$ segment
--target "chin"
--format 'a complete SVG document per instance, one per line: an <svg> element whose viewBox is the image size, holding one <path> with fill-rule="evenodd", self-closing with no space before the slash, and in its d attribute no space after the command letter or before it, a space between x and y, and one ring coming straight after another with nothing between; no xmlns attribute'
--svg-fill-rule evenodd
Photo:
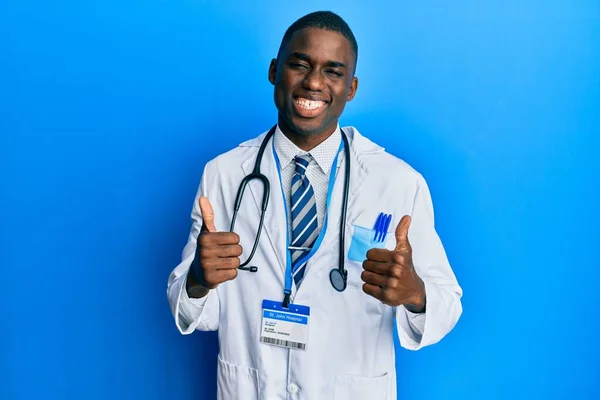
<svg viewBox="0 0 600 400"><path fill-rule="evenodd" d="M322 127L318 126L305 126L301 125L294 128L294 131L303 136L307 136L316 135L322 133L324 129Z"/></svg>
<svg viewBox="0 0 600 400"><path fill-rule="evenodd" d="M295 117L288 124L292 130L299 134L303 136L307 136L323 132L327 128L321 122L320 120L306 119Z"/></svg>

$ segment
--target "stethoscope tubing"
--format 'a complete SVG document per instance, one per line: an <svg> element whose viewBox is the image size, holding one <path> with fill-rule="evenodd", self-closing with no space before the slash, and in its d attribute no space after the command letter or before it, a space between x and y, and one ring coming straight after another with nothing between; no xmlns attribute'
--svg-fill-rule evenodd
<svg viewBox="0 0 600 400"><path fill-rule="evenodd" d="M258 272L258 266L247 266L251 261L255 255L263 228L265 216L270 196L270 183L267 177L260 172L260 167L265 150L268 143L275 131L277 125L274 125L269 131L263 140L259 149L252 173L244 177L240 183L236 197L234 206L234 210L230 228L230 232L234 231L237 215L241 206L242 198L248 184L254 179L259 179L263 184L264 188L261 207L260 220L254 244L248 259L238 267L239 270L253 272ZM341 135L344 143L345 165L344 185L341 216L339 232L340 239L339 246L339 255L338 268L331 271L330 278L333 288L340 292L344 291L346 287L347 277L347 272L344 267L345 237L345 224L348 204L350 176L350 148L346 134L342 130Z"/></svg>

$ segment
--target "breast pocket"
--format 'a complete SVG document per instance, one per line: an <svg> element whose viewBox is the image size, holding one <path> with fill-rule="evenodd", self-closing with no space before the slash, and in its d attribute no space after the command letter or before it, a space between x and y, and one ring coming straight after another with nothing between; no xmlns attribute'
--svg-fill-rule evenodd
<svg viewBox="0 0 600 400"><path fill-rule="evenodd" d="M364 210L351 224L350 232L351 238L347 258L346 267L348 271L348 287L357 289L361 289L364 282L360 277L363 270L362 263L365 261L368 250L375 248L389 248L393 247L394 240L394 235L390 228L394 223L393 217L386 234L383 240L376 238L376 231L374 227L379 212L375 212Z"/></svg>
<svg viewBox="0 0 600 400"><path fill-rule="evenodd" d="M386 248L391 236L393 236L392 229L394 221L393 216L386 232L384 238L376 237L375 225L379 212L364 210L352 223L352 234L351 241L347 257L350 261L363 262L366 258L367 251L373 248Z"/></svg>
<svg viewBox="0 0 600 400"><path fill-rule="evenodd" d="M219 355L218 362L217 381L218 385L217 392L217 400L223 400L238 399L259 400L258 371L254 368L238 366L223 361Z"/></svg>

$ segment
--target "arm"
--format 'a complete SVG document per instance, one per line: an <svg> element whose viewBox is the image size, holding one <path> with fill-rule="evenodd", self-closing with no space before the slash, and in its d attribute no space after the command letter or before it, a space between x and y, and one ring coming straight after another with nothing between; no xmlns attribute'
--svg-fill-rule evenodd
<svg viewBox="0 0 600 400"><path fill-rule="evenodd" d="M170 274L167 290L167 294L176 325L179 331L183 334L191 334L196 329L204 331L212 331L218 329L219 307L218 292L214 289L209 291L207 295L201 298L192 298L187 294L186 285L188 277L188 272L191 261L184 259L180 265Z"/></svg>
<svg viewBox="0 0 600 400"><path fill-rule="evenodd" d="M218 330L220 303L218 297L217 285L236 278L242 252L242 248L239 243L239 236L231 232L218 232L214 224L215 218L213 208L206 196L205 174L195 199L191 215L192 221L192 226L188 240L183 252L182 262L170 275L168 284L167 293L176 324L182 334L191 334L195 329L202 330Z"/></svg>
<svg viewBox="0 0 600 400"><path fill-rule="evenodd" d="M424 284L425 290L426 305L424 314L413 314L403 306L397 307L396 313L399 336L402 347L411 350L416 350L438 342L453 329L462 312L462 306L460 300L462 292L448 261L445 251L434 226L434 215L431 197L428 187L424 179L420 177L417 187L412 215L412 221L408 235L410 239L414 268Z"/></svg>
<svg viewBox="0 0 600 400"><path fill-rule="evenodd" d="M189 296L186 288L188 284L188 273L195 258L198 236L201 230L203 221L199 204L199 200L205 190L204 177L198 190L191 213L192 225L187 243L182 254L182 261L170 274L167 287L167 295L177 328L183 334L191 334L195 329L204 330L216 330L218 326L219 308L218 293L215 289L211 290L203 297L196 299Z"/></svg>

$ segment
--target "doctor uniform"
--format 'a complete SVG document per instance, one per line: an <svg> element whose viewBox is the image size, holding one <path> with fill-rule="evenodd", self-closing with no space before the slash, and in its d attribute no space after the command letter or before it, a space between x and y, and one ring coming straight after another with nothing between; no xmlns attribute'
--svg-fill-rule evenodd
<svg viewBox="0 0 600 400"><path fill-rule="evenodd" d="M286 267L287 237L290 231L290 189L294 168L294 156L307 154L297 147L277 128L264 154L261 170L269 179L271 187L263 234L251 264L259 267L257 272L240 271L234 280L223 283L201 299L189 299L185 288L187 273L195 254L196 241L203 222L197 199L207 196L214 208L215 225L218 231L228 231L231 222L235 197L242 178L252 172L258 150L266 132L213 159L206 165L191 214L193 225L180 263L169 276L167 293L177 328L183 334L190 334L197 329L203 331L218 330L220 349L218 360L218 399L263 400L285 399L320 400L396 400L394 323L397 327L401 346L407 349L416 350L440 341L456 324L462 312L461 301L462 291L457 282L435 229L432 201L425 179L406 163L386 152L352 127L343 128L349 139L351 164L347 219L345 223L345 265L348 275L346 291L338 292L332 286L328 273L338 265L339 229L344 181L344 151L338 153L342 134L339 127L330 137L311 151L306 174L314 189L319 228L328 220L321 245L308 262L301 283L292 291L292 303L311 307L306 350L290 349L260 342L263 317L263 300L282 300ZM409 234L415 269L425 285L427 303L425 313L415 315L402 306L391 307L362 292L361 273L367 250L375 246L393 250L395 246L394 229L404 214L412 217ZM263 186L255 179L250 184L240 208L235 227L244 250L240 260L245 262L251 251L259 221ZM385 241L379 244L373 240L375 220L380 212L393 215ZM330 204L326 210L330 170L336 168ZM332 165L337 154L337 165ZM275 157L279 160L279 172Z"/></svg>

